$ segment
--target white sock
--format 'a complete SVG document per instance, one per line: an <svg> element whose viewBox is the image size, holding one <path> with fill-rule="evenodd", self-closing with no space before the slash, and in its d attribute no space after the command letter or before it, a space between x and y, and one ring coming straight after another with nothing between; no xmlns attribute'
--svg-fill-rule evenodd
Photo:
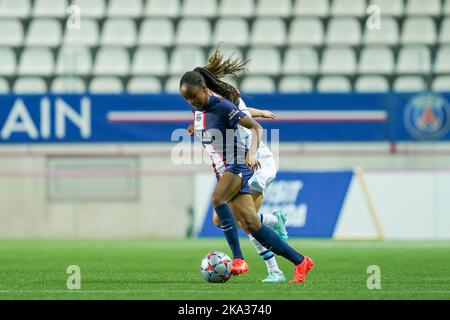
<svg viewBox="0 0 450 320"><path fill-rule="evenodd" d="M249 239L252 244L256 250L257 252L264 261L267 267L269 273L274 272L281 272L276 261L275 255L269 250L267 249L263 246L254 238L249 234L248 235Z"/></svg>
<svg viewBox="0 0 450 320"><path fill-rule="evenodd" d="M259 213L258 215L260 220L262 224L273 227L277 222L278 224L278 219L275 215L271 213L272 214L263 214Z"/></svg>

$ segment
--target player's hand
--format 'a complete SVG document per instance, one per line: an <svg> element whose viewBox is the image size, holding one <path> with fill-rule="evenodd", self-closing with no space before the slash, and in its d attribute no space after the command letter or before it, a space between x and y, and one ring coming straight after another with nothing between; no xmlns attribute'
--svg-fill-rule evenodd
<svg viewBox="0 0 450 320"><path fill-rule="evenodd" d="M187 129L189 136L193 136L194 134L194 130L195 132L194 128L194 124L190 124Z"/></svg>
<svg viewBox="0 0 450 320"><path fill-rule="evenodd" d="M248 152L246 158L246 162L247 164L251 169L255 171L262 167L261 166L259 162L254 155L250 152Z"/></svg>
<svg viewBox="0 0 450 320"><path fill-rule="evenodd" d="M261 118L274 119L276 119L276 114L275 114L269 110L261 110Z"/></svg>

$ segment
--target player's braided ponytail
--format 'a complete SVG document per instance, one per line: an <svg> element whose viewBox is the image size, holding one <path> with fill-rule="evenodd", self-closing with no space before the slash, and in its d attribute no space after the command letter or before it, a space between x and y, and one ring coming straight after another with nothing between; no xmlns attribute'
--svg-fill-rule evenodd
<svg viewBox="0 0 450 320"><path fill-rule="evenodd" d="M222 78L229 75L236 77L239 72L247 72L246 66L250 60L239 61L239 59L234 57L234 52L231 56L224 60L223 54L220 50L220 43L214 53L208 58L208 63L203 67L213 74L218 78Z"/></svg>
<svg viewBox="0 0 450 320"><path fill-rule="evenodd" d="M203 67L198 67L193 69L202 75L205 80L207 87L211 90L219 94L232 102L237 106L239 106L239 102L240 94L238 90L231 85L221 80L224 76L229 75L236 77L239 72L247 72L245 67L250 60L240 61L237 58L233 60L233 55L223 61L223 55L218 46L215 51L208 61L207 65Z"/></svg>
<svg viewBox="0 0 450 320"><path fill-rule="evenodd" d="M198 72L204 79L207 87L211 90L219 94L223 97L229 100L237 106L239 105L239 101L240 95L239 91L229 84L220 80L213 74L206 69L201 67L194 68L194 72Z"/></svg>

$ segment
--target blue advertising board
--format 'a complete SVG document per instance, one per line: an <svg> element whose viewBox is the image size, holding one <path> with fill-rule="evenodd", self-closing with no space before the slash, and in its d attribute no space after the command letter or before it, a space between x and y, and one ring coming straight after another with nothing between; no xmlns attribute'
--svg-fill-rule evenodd
<svg viewBox="0 0 450 320"><path fill-rule="evenodd" d="M265 214L269 214L277 210L283 210L287 215L288 219L286 225L288 233L290 237L319 237L328 238L332 237L353 175L353 171L319 172L292 172L282 171L277 174L277 179L268 187L263 204L259 212ZM213 210L212 205L209 205L200 231L198 236L203 237L218 237L223 236L222 231L213 224L212 220ZM245 234L241 231L241 237ZM209 193L205 191L205 196Z"/></svg>
<svg viewBox="0 0 450 320"><path fill-rule="evenodd" d="M29 143L117 143L168 142L179 141L174 133L177 129L185 129L192 119L190 108L180 95L124 95L0 95L0 144ZM279 138L281 142L355 142L361 141L376 142L389 141L450 140L450 94L423 93L419 94L281 94L242 96L249 106L271 110L277 114L277 120L259 119L265 129L279 129Z"/></svg>

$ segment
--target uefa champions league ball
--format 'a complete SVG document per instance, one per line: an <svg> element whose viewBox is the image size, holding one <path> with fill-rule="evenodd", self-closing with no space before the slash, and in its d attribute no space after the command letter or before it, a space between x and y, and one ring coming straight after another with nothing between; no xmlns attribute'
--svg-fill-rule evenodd
<svg viewBox="0 0 450 320"><path fill-rule="evenodd" d="M200 268L201 274L205 281L212 283L223 283L229 280L231 276L231 266L232 262L229 256L222 252L215 251L207 254L203 259L201 263Z"/></svg>

